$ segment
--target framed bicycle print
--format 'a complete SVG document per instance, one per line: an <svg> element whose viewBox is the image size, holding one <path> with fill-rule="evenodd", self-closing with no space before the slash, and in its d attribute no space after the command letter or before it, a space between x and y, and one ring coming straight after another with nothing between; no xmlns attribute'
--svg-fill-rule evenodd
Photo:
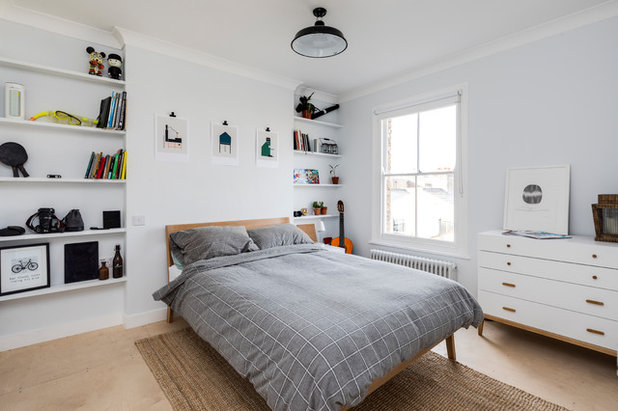
<svg viewBox="0 0 618 411"><path fill-rule="evenodd" d="M50 287L49 247L49 243L35 244L4 247L0 248L0 296L43 288Z"/></svg>

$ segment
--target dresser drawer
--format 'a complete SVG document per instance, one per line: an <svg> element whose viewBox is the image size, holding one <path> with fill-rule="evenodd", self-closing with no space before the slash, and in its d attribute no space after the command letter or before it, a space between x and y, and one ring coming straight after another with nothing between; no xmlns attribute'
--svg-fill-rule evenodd
<svg viewBox="0 0 618 411"><path fill-rule="evenodd" d="M588 315L568 311L536 303L485 291L479 291L479 302L486 314L505 319L514 322L550 332L555 334L614 350L618 349L618 322Z"/></svg>
<svg viewBox="0 0 618 411"><path fill-rule="evenodd" d="M561 282L485 268L479 268L478 286L480 290L488 291L543 304L618 321L618 292L588 287Z"/></svg>
<svg viewBox="0 0 618 411"><path fill-rule="evenodd" d="M523 237L490 233L481 233L478 237L478 251L487 251L539 258L612 268L618 268L618 244L596 242L586 237L569 239L537 240Z"/></svg>
<svg viewBox="0 0 618 411"><path fill-rule="evenodd" d="M478 252L478 265L482 267L517 273L561 281L608 289L618 291L618 270L614 269L587 265L560 262L484 251Z"/></svg>

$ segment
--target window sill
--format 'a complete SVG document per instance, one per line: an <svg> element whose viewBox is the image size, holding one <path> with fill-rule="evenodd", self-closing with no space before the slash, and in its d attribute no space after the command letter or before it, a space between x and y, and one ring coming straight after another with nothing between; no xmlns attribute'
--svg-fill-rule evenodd
<svg viewBox="0 0 618 411"><path fill-rule="evenodd" d="M368 244L374 245L407 251L413 251L425 254L447 257L463 260L469 260L472 258L467 254L455 248L449 249L446 247L440 249L425 247L408 243L396 242L379 239L377 240L371 240Z"/></svg>

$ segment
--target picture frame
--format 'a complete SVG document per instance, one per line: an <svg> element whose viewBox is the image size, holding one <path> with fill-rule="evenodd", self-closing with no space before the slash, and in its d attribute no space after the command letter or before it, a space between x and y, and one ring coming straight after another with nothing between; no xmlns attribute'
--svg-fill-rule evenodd
<svg viewBox="0 0 618 411"><path fill-rule="evenodd" d="M212 163L216 165L222 165L237 166L239 163L239 148L238 127L226 123L222 124L212 122L211 128L211 149Z"/></svg>
<svg viewBox="0 0 618 411"><path fill-rule="evenodd" d="M188 120L174 116L155 114L155 159L167 161L188 161L189 157L189 139Z"/></svg>
<svg viewBox="0 0 618 411"><path fill-rule="evenodd" d="M544 232L563 235L568 235L569 227L570 165L560 165L558 166L508 168L506 174L504 220L503 226L504 230L513 230L517 231L526 230Z"/></svg>
<svg viewBox="0 0 618 411"><path fill-rule="evenodd" d="M40 289L50 287L49 243L40 243L34 244L0 247L0 296Z"/></svg>
<svg viewBox="0 0 618 411"><path fill-rule="evenodd" d="M269 167L273 168L278 166L279 141L277 133L271 131L268 127L266 130L256 130L256 167Z"/></svg>
<svg viewBox="0 0 618 411"><path fill-rule="evenodd" d="M319 170L315 169L299 169L293 169L293 184L299 185L310 184L320 184L319 174Z"/></svg>

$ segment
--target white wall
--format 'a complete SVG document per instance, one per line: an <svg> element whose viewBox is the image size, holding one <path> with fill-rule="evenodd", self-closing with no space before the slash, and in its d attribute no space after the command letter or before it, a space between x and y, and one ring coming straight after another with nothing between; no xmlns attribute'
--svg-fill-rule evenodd
<svg viewBox="0 0 618 411"><path fill-rule="evenodd" d="M293 91L169 57L130 45L126 45L128 90L128 127L127 148L129 155L127 212L130 225L132 215L146 215L146 227L129 227L127 266L129 278L126 297L126 311L129 326L141 323L140 314L164 308L163 304L152 300L151 293L167 282L164 227L168 224L291 216L292 202L291 172L292 166L292 117ZM172 112L189 120L189 143L190 157L188 163L154 161L154 114ZM240 165L236 167L212 165L209 153L211 121L223 122L238 126L240 145ZM279 134L279 168L255 168L255 130L268 127Z"/></svg>
<svg viewBox="0 0 618 411"><path fill-rule="evenodd" d="M476 233L502 227L505 172L506 167L571 164L570 233L590 235L594 232L590 204L596 202L597 193L618 193L618 114L618 49L615 42L618 37L618 19L614 18L481 59L353 100L342 103L341 116L347 138L342 141L346 159L341 173L346 182L344 194L346 198L346 231L355 244L355 252L367 256L370 248L371 192L366 188L371 180L372 107L409 98L462 83L469 85L468 174L469 223L468 250L471 260L458 260L460 282L476 293Z"/></svg>

